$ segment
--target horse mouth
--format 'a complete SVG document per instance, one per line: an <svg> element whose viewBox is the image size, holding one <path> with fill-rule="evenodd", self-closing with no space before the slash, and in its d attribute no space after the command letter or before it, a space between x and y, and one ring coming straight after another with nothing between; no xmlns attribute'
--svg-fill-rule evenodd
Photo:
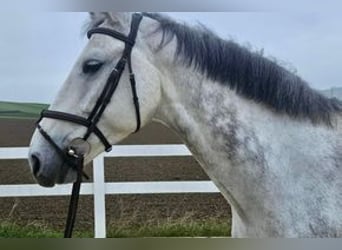
<svg viewBox="0 0 342 250"><path fill-rule="evenodd" d="M37 182L40 186L47 187L53 187L55 186L55 182L54 179L52 179L42 175L40 175L35 178Z"/></svg>
<svg viewBox="0 0 342 250"><path fill-rule="evenodd" d="M75 170L71 168L70 168L66 171L61 171L61 173L56 179L54 178L48 177L43 175L39 175L35 177L36 180L39 185L45 187L53 187L57 184L65 184L72 183L76 180L77 174Z"/></svg>
<svg viewBox="0 0 342 250"><path fill-rule="evenodd" d="M45 187L53 187L57 184L64 184L71 183L75 181L77 177L77 171L68 165L69 164L64 163L58 168L57 172L51 171L52 172L44 171L33 171L34 178L39 185Z"/></svg>

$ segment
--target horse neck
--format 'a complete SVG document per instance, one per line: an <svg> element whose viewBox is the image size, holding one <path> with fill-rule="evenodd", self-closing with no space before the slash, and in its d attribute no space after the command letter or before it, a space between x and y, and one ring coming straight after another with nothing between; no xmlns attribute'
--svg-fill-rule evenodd
<svg viewBox="0 0 342 250"><path fill-rule="evenodd" d="M247 140L254 152L255 157L261 157L257 145L253 144L253 125L250 119L245 119L244 114L252 114L256 112L250 111L255 105L243 100L227 87L215 82L209 80L204 76L191 68L185 66L181 63L174 63L172 54L174 51L172 44L167 47L171 47L170 51L164 51L164 58L160 60L160 65L165 65L163 72L165 77L162 80L162 100L155 118L175 131L183 140L209 176L221 190L231 204L236 200L233 189L242 184L241 180L236 180L240 183L234 183L234 179L230 181L229 185L220 178L233 172L235 166L246 160L246 152L242 152L238 145L244 144Z"/></svg>
<svg viewBox="0 0 342 250"><path fill-rule="evenodd" d="M165 58L160 60L165 77L162 81L162 96L160 106L155 118L175 130L185 142L203 168L232 206L233 215L246 227L238 230L249 233L245 230L254 230L252 225L273 223L274 234L289 233L278 231L289 223L294 223L291 217L302 216L309 219L313 211L322 208L324 202L328 202L324 194L333 192L326 184L332 182L332 176L341 173L336 173L336 164L342 164L342 159L336 160L328 157L335 154L332 144L337 143L336 131L326 126L312 125L309 121L297 120L281 114L277 114L260 104L244 99L224 85L209 80L204 76L194 70L179 63L175 63L170 60L172 52L168 51L164 54ZM292 207L293 202L298 202L299 206L303 206L298 211ZM271 220L278 219L279 225L267 220L265 216ZM322 168L321 159L326 159ZM341 181L335 186L342 187ZM283 197L289 197L291 200L284 200ZM342 197L333 197L338 199Z"/></svg>

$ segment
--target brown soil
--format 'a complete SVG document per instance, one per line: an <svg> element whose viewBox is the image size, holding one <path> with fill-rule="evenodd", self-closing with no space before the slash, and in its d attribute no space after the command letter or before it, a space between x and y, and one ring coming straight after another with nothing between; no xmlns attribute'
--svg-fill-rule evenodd
<svg viewBox="0 0 342 250"><path fill-rule="evenodd" d="M202 220L208 217L213 217L228 221L230 217L230 209L227 203L220 194L193 194L155 195L125 195L107 196L106 200L107 212L107 223L111 224L118 220L126 223L137 224L153 220L157 221L167 217L176 219L186 216L196 220ZM194 180L208 180L207 176L192 157L141 157L137 158L116 158L106 159L106 181L147 181ZM32 197L30 198L0 198L0 220L12 219L20 223L42 222L60 230L64 225L68 201L68 197L55 197L51 198ZM0 147L28 146L34 127L34 121L22 119L14 120L0 119ZM170 130L159 124L153 123L137 134L131 136L122 142L122 144L165 144L182 143L180 139ZM34 183L26 160L0 160L0 184ZM76 227L80 229L93 230L93 205L91 196L82 196L80 203L80 208ZM91 166L87 166L86 171L92 173ZM12 208L16 204L15 209Z"/></svg>

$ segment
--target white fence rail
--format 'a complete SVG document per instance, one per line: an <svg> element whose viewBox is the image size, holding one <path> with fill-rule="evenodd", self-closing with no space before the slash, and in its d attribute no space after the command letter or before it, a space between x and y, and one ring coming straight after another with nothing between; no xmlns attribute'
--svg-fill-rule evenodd
<svg viewBox="0 0 342 250"><path fill-rule="evenodd" d="M190 152L185 145L118 145L114 147L112 152L108 153L102 154L95 158L93 162L93 183L86 183L82 184L81 191L81 195L94 195L94 232L96 238L106 238L106 224L105 195L110 194L140 194L163 193L215 193L219 192L215 185L210 181L189 181L135 182L105 182L104 161L104 157L139 157L174 156L191 156ZM70 195L72 186L71 184L59 185L53 188L44 188L34 184L24 184L22 185L0 185L0 197L22 197L45 196L53 196ZM0 160L9 159L27 159L28 152L28 148L0 148Z"/></svg>

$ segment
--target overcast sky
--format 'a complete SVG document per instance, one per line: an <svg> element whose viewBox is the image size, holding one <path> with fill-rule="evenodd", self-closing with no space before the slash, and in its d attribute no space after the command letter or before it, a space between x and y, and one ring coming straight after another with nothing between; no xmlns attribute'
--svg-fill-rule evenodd
<svg viewBox="0 0 342 250"><path fill-rule="evenodd" d="M342 87L342 14L333 12L318 13L254 12L214 12L194 12L190 13L183 12L179 13L167 13L172 16L190 23L201 22L224 38L233 39L241 44L248 45L255 49L263 49L266 56L277 58L285 66L295 71L315 88L324 89L335 86ZM81 28L87 18L87 13L56 13L48 12L6 13L2 12L0 16L2 27L0 41L0 100L34 102L51 102L86 42L85 38L81 36Z"/></svg>

